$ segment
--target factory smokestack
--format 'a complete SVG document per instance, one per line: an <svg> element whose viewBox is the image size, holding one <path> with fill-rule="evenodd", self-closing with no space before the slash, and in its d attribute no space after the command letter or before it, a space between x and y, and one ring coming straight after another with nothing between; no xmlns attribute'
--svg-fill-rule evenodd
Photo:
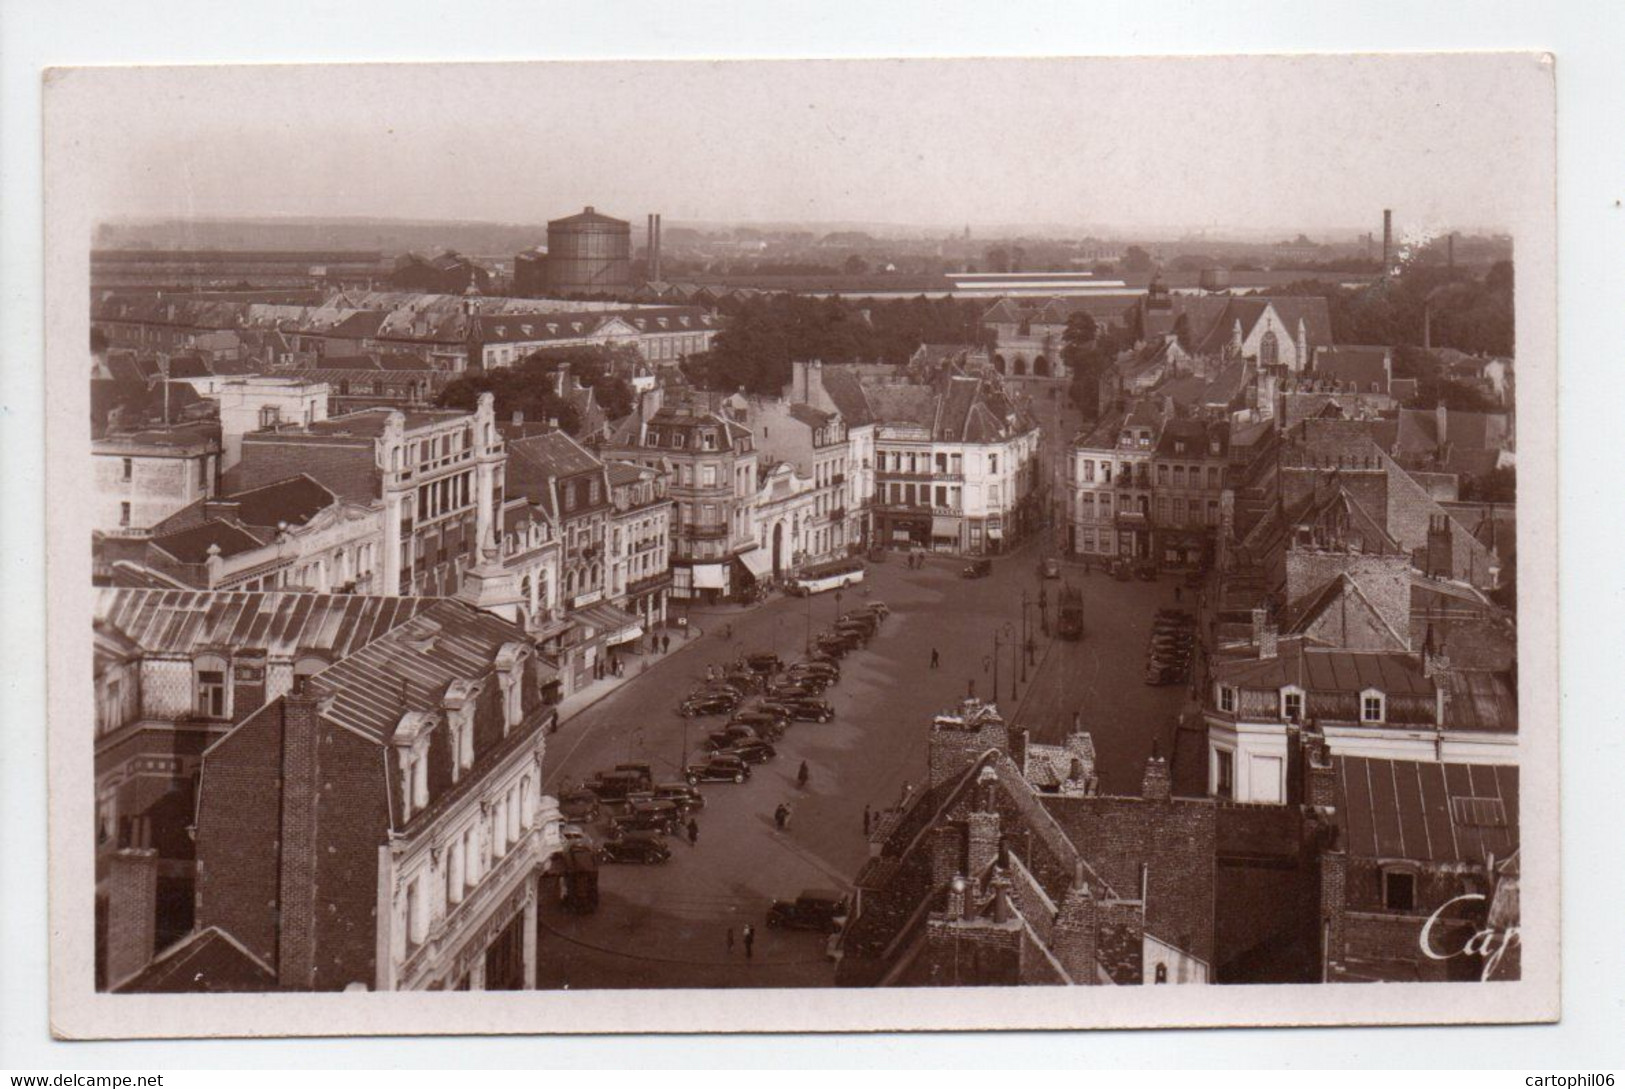
<svg viewBox="0 0 1625 1089"><path fill-rule="evenodd" d="M650 213L647 218L647 280L658 281L661 277L660 265L661 261L661 216L657 213Z"/></svg>
<svg viewBox="0 0 1625 1089"><path fill-rule="evenodd" d="M1447 237L1447 268L1453 271L1455 267L1454 249L1455 233L1453 230Z"/></svg>
<svg viewBox="0 0 1625 1089"><path fill-rule="evenodd" d="M1384 209L1383 216L1384 231L1383 236L1382 265L1382 275L1385 277L1389 275L1391 269L1392 249L1392 209Z"/></svg>

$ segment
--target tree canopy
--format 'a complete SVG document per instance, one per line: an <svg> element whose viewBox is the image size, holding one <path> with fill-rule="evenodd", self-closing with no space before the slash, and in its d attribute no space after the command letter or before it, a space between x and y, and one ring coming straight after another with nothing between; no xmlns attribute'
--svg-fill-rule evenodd
<svg viewBox="0 0 1625 1089"><path fill-rule="evenodd" d="M555 392L555 379L559 368L566 367L582 384L593 389L598 402L608 419L620 418L632 410L634 396L630 384L615 372L634 366L639 358L635 349L622 346L581 346L538 350L514 366L467 375L448 384L439 397L440 406L473 411L480 393L490 391L495 395L497 416L505 419L518 410L531 420L557 419L562 429L573 435L579 435L582 422L575 407Z"/></svg>
<svg viewBox="0 0 1625 1089"><path fill-rule="evenodd" d="M714 339L711 351L689 357L683 368L690 381L704 388L730 390L742 387L754 393L777 394L789 380L793 360L819 360L834 363L862 361L904 364L923 343L986 345L990 340L980 324L985 302L919 296L907 299L863 300L778 293L723 305L729 321Z"/></svg>

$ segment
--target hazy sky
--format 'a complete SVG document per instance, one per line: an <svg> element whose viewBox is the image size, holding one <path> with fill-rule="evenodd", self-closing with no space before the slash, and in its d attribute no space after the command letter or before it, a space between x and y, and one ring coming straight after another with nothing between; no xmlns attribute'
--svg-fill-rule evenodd
<svg viewBox="0 0 1625 1089"><path fill-rule="evenodd" d="M1425 57L991 61L883 61L87 69L58 75L47 92L47 127L72 131L99 217L302 215L540 222L589 204L628 219L661 209L670 223L686 220L858 220L946 226L1041 222L1074 225L1380 229L1381 208L1392 205L1402 225L1500 226L1527 193L1522 163L1547 127L1530 114L1545 76L1533 58L1451 55Z"/></svg>

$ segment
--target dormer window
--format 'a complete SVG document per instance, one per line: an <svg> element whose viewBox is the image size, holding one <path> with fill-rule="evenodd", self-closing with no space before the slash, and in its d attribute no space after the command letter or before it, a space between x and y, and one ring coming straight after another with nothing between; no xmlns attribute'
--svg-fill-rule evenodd
<svg viewBox="0 0 1625 1089"><path fill-rule="evenodd" d="M1281 702L1281 715L1284 721L1294 723L1299 723L1303 721L1305 702L1305 694L1303 690L1295 686L1289 686L1282 689L1280 694Z"/></svg>
<svg viewBox="0 0 1625 1089"><path fill-rule="evenodd" d="M1361 693L1360 720L1364 723L1381 723L1385 721L1385 696L1380 690L1368 689Z"/></svg>
<svg viewBox="0 0 1625 1089"><path fill-rule="evenodd" d="M399 752L400 782L402 805L402 818L405 822L428 805L428 760L431 734L436 720L431 713L424 711L408 711L398 723L392 741Z"/></svg>
<svg viewBox="0 0 1625 1089"><path fill-rule="evenodd" d="M463 772L472 767L474 760L474 722L480 687L478 683L460 679L452 682L448 688L442 702L451 734L452 776L454 782L460 779Z"/></svg>
<svg viewBox="0 0 1625 1089"><path fill-rule="evenodd" d="M1220 685L1218 689L1218 701L1219 709L1225 713L1234 713L1237 705L1237 696L1235 687Z"/></svg>

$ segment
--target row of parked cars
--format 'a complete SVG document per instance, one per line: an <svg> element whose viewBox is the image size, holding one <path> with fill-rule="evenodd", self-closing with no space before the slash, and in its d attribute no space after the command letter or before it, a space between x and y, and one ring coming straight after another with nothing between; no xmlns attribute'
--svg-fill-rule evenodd
<svg viewBox="0 0 1625 1089"><path fill-rule="evenodd" d="M1147 649L1146 684L1156 686L1185 683L1189 680L1195 641L1195 619L1188 611L1164 608L1157 611Z"/></svg>
<svg viewBox="0 0 1625 1089"><path fill-rule="evenodd" d="M576 790L566 791L560 798L560 809L565 821L563 832L567 841L592 848L598 862L664 863L670 859L672 850L664 837L681 833L705 804L704 795L692 784L685 781L657 782L648 763L624 763L598 773ZM606 839L596 843L586 827L602 818L606 826Z"/></svg>

